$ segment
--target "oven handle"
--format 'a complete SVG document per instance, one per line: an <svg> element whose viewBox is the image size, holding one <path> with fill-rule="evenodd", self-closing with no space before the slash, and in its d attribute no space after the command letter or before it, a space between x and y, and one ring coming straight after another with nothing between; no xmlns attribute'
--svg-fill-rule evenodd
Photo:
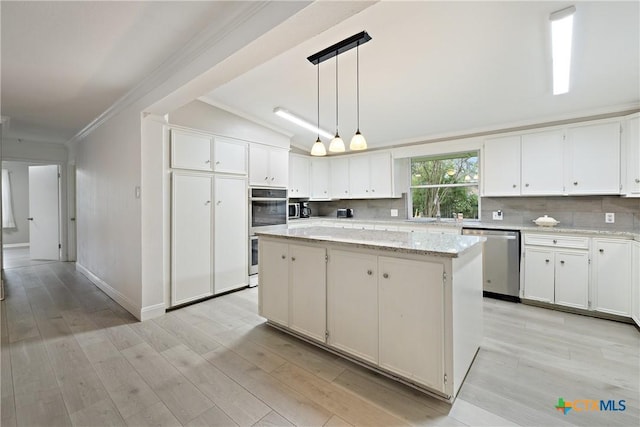
<svg viewBox="0 0 640 427"><path fill-rule="evenodd" d="M252 201L285 201L285 202L289 199L285 198L251 198L250 196L249 200Z"/></svg>

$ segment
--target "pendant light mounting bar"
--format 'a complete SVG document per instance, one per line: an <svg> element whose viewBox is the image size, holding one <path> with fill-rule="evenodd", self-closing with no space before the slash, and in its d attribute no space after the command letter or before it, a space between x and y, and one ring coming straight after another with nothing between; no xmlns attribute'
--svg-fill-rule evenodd
<svg viewBox="0 0 640 427"><path fill-rule="evenodd" d="M362 31L316 53L307 58L312 64L317 65L320 63L337 56L349 50L365 43L372 39L366 31Z"/></svg>

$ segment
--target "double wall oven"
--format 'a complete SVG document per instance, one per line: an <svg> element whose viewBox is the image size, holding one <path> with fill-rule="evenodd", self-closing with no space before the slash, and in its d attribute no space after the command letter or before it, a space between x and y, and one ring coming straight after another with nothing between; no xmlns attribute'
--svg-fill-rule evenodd
<svg viewBox="0 0 640 427"><path fill-rule="evenodd" d="M274 188L250 188L249 193L249 236L250 240L249 263L249 275L258 274L258 240L255 234L258 231L266 231L287 228L288 208L287 190Z"/></svg>

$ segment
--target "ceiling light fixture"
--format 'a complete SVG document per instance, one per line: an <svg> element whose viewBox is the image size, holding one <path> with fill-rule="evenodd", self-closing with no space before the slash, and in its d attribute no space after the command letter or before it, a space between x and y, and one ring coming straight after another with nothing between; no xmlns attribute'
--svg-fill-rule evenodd
<svg viewBox="0 0 640 427"><path fill-rule="evenodd" d="M318 135L316 140L312 147L311 154L313 156L326 156L327 152L323 142L320 139L320 133L319 120L320 112L319 114L320 107L319 84L320 79L319 76L319 65L317 68L317 123Z"/></svg>
<svg viewBox="0 0 640 427"><path fill-rule="evenodd" d="M366 141L360 132L359 127L359 46L371 40L371 37L364 31L345 39L306 58L313 64L319 67L320 63L334 57L336 58L336 133L329 146L329 152L345 152L344 141L340 138L338 130L338 121L339 117L338 104L338 55L339 55L353 48L357 48L357 129L356 133L352 139L350 145L350 150L363 150L367 148Z"/></svg>
<svg viewBox="0 0 640 427"><path fill-rule="evenodd" d="M321 129L317 126L297 116L285 109L281 107L276 107L273 111L275 114L285 119L302 127L320 135L326 138L332 138L333 136L331 133L325 130Z"/></svg>
<svg viewBox="0 0 640 427"><path fill-rule="evenodd" d="M573 16L576 10L575 6L571 6L552 13L549 18L551 22L552 48L553 76L553 94L557 95L569 92L570 71L571 61L571 53L573 26Z"/></svg>

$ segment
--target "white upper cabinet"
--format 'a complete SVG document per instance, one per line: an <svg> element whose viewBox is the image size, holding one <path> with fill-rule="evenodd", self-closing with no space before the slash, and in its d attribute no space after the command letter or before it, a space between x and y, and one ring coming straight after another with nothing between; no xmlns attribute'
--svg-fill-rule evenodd
<svg viewBox="0 0 640 427"><path fill-rule="evenodd" d="M564 154L563 156L564 139L562 130L552 130L541 132L522 134L521 159L522 164L521 177L522 186L521 195L561 195L564 191L563 186Z"/></svg>
<svg viewBox="0 0 640 427"><path fill-rule="evenodd" d="M266 146L258 144L250 144L249 155L249 179L250 185L255 186L287 187L288 177L288 167L289 159L288 150L279 148Z"/></svg>
<svg viewBox="0 0 640 427"><path fill-rule="evenodd" d="M628 196L640 197L640 114L636 114L625 119L623 129L623 135L624 153L621 159L621 165L624 171L623 193Z"/></svg>
<svg viewBox="0 0 640 427"><path fill-rule="evenodd" d="M329 186L330 180L330 175L329 171L330 167L329 159L323 158L312 158L310 161L310 175L311 199L330 199L330 190Z"/></svg>
<svg viewBox="0 0 640 427"><path fill-rule="evenodd" d="M212 171L211 157L212 155L212 137L206 135L175 129L171 129L171 167L179 169L187 169L203 171Z"/></svg>
<svg viewBox="0 0 640 427"><path fill-rule="evenodd" d="M370 184L370 165L368 156L358 156L350 157L348 162L349 172L349 180L350 198L367 198L372 197L369 190Z"/></svg>
<svg viewBox="0 0 640 427"><path fill-rule="evenodd" d="M220 173L229 173L246 175L247 171L247 143L241 141L228 138L219 137L215 137L214 142L214 164L213 171Z"/></svg>
<svg viewBox="0 0 640 427"><path fill-rule="evenodd" d="M289 154L289 198L306 198L310 197L310 172L311 160L307 157L293 154Z"/></svg>
<svg viewBox="0 0 640 427"><path fill-rule="evenodd" d="M350 198L381 198L393 196L393 180L391 158L391 154L387 152L358 155L349 157L349 186Z"/></svg>
<svg viewBox="0 0 640 427"><path fill-rule="evenodd" d="M349 179L349 161L347 157L331 158L330 161L330 188L331 198L342 199L350 197L349 190L350 186Z"/></svg>
<svg viewBox="0 0 640 427"><path fill-rule="evenodd" d="M620 194L620 120L611 122L574 126L567 129L568 157L569 158L565 188L567 194Z"/></svg>
<svg viewBox="0 0 640 427"><path fill-rule="evenodd" d="M483 196L515 196L520 195L520 184L521 136L508 136L488 139L484 142L483 151Z"/></svg>

